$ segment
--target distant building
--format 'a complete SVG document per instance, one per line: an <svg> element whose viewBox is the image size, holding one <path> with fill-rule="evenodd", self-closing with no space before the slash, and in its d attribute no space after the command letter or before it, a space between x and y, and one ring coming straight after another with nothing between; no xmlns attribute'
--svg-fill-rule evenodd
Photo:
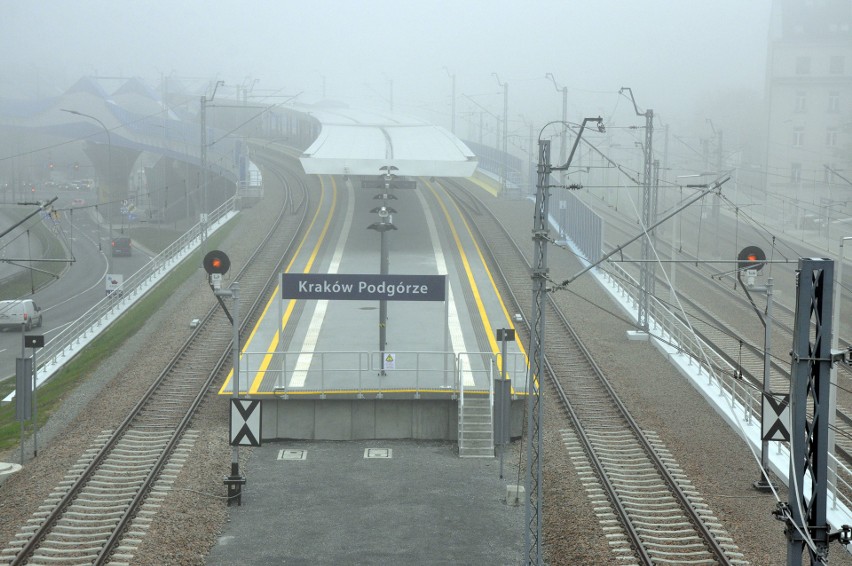
<svg viewBox="0 0 852 566"><path fill-rule="evenodd" d="M767 121L766 182L767 197L787 221L795 221L800 228L814 228L805 223L827 223L830 211L833 218L852 216L852 0L774 0L770 25L766 83Z"/></svg>

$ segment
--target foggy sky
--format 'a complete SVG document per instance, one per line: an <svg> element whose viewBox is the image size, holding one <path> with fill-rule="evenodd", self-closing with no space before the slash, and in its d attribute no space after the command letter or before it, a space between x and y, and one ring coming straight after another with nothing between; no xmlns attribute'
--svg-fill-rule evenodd
<svg viewBox="0 0 852 566"><path fill-rule="evenodd" d="M510 128L524 128L520 114L538 124L561 118L562 98L544 74L553 73L560 87L568 86L570 121L600 114L607 117L633 109L617 89L631 86L641 110L652 108L664 121L683 124L705 118L702 102L728 92L746 91L762 96L770 0L579 0L551 1L439 0L282 1L118 0L1 0L0 41L4 72L0 80L0 96L25 98L55 94L85 75L138 76L154 87L161 76L217 78L230 86L255 83L253 94L300 94L300 101L311 102L320 99L324 80L328 98L356 106L388 107L392 80L394 110L415 114L442 125L449 126L451 83L448 72L456 75L457 111L471 113L475 106L467 96L492 113L502 115L503 94L493 73L509 85Z"/></svg>

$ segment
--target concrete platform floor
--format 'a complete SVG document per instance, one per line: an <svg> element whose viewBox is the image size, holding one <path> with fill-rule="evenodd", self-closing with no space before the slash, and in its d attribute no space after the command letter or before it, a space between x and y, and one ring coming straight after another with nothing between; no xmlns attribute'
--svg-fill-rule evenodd
<svg viewBox="0 0 852 566"><path fill-rule="evenodd" d="M522 562L525 525L523 499L518 507L506 504L506 485L518 483L518 442L512 444L504 454L503 479L499 479L500 459L459 459L455 443L445 442L397 440L370 440L366 441L275 441L254 449L244 471L247 479L240 506L230 506L230 520L216 545L205 560L208 565L261 564L316 565L332 564L493 565L518 564ZM305 459L279 460L279 455ZM379 457L365 458L366 452Z"/></svg>

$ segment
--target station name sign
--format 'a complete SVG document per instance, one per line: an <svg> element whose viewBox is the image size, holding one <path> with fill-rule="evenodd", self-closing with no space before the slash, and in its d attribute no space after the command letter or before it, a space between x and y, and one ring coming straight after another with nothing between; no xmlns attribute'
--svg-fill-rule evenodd
<svg viewBox="0 0 852 566"><path fill-rule="evenodd" d="M445 301L446 275L438 275L316 274L286 274L282 275L282 299L357 300L372 301L381 300L404 301Z"/></svg>

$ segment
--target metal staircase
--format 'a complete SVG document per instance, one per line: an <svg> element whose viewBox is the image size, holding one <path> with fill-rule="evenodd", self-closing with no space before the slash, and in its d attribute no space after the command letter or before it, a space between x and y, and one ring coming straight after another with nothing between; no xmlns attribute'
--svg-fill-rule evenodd
<svg viewBox="0 0 852 566"><path fill-rule="evenodd" d="M459 399L458 444L460 457L471 457L494 458L494 431L491 395L464 395L462 387Z"/></svg>

